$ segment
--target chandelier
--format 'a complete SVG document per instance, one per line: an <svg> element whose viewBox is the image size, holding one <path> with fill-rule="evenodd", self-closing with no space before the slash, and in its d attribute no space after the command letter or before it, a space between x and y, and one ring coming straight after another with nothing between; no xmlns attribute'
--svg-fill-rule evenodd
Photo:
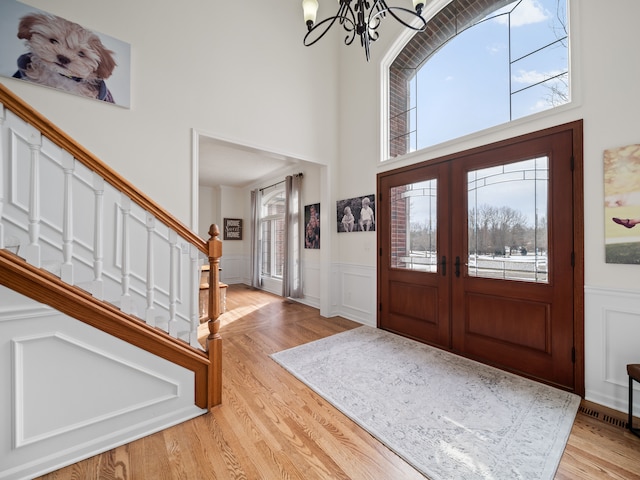
<svg viewBox="0 0 640 480"><path fill-rule="evenodd" d="M323 20L316 24L316 17L318 9L318 0L302 0L304 18L308 31L304 38L304 46L311 46L321 39L332 26L337 22L342 26L347 33L345 44L350 45L358 34L361 45L365 50L366 60L370 60L370 43L378 39L379 35L377 31L382 19L388 14L394 18L403 25L415 31L421 32L426 29L426 22L421 15L425 0L412 0L415 11L402 7L388 7L386 0L338 0L339 8L336 14ZM419 19L418 24L414 19Z"/></svg>

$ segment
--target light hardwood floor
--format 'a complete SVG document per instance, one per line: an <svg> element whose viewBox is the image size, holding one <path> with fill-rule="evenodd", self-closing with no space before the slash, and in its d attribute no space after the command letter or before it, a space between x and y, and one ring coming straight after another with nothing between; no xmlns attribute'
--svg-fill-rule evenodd
<svg viewBox="0 0 640 480"><path fill-rule="evenodd" d="M356 327L357 323L340 318L323 319L315 309L241 286L230 286L227 293L227 312L222 316L223 354L223 404L208 414L41 477L42 480L70 480L247 479L299 479L410 480L424 477L271 360L269 354ZM555 479L640 479L640 440L615 422L595 418L597 410L623 420L625 415L585 403L578 414Z"/></svg>

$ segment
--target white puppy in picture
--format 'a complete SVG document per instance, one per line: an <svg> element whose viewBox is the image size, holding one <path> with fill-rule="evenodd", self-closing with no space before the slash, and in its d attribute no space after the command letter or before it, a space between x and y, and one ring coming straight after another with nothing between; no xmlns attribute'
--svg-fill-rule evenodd
<svg viewBox="0 0 640 480"><path fill-rule="evenodd" d="M18 60L18 70L13 77L52 87L76 94L109 102L115 103L113 98L104 81L111 76L116 64L113 52L105 47L97 35L77 24L56 16L44 14L29 14L20 19L17 37L26 41L29 52L20 56Z"/></svg>

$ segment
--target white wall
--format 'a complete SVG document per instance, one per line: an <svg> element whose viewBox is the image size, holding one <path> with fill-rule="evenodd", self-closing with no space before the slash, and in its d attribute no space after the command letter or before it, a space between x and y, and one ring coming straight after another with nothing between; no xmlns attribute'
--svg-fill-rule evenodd
<svg viewBox="0 0 640 480"><path fill-rule="evenodd" d="M206 240L209 236L208 232L211 224L215 223L222 229L220 198L220 189L214 187L199 185L198 192L198 228L197 232L200 237Z"/></svg>
<svg viewBox="0 0 640 480"><path fill-rule="evenodd" d="M188 225L191 219L191 129L210 132L219 137L308 160L324 163L334 162L336 151L336 76L331 41L313 46L313 53L301 44L305 29L299 3L282 0L266 2L203 2L195 0L159 4L150 0L110 2L108 6L97 0L27 0L29 5L63 17L131 44L131 110L62 93L14 79L2 78L1 81L130 181Z"/></svg>
<svg viewBox="0 0 640 480"><path fill-rule="evenodd" d="M250 218L244 216L244 202L246 201L244 189L222 186L220 189L220 213L217 221L221 232L220 239L223 240L223 255L221 261L221 281L228 284L243 283L243 274L247 260L245 255L246 245L250 245L249 226ZM242 219L243 223L242 240L224 240L224 218Z"/></svg>

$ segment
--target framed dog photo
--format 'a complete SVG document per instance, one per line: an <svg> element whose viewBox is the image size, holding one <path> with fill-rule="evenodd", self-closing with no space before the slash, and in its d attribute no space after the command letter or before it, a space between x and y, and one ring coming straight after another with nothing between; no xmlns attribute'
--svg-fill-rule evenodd
<svg viewBox="0 0 640 480"><path fill-rule="evenodd" d="M0 6L0 75L56 89L68 93L128 108L130 107L130 45L105 34L94 31L70 20L34 8L17 1L2 0Z"/></svg>

